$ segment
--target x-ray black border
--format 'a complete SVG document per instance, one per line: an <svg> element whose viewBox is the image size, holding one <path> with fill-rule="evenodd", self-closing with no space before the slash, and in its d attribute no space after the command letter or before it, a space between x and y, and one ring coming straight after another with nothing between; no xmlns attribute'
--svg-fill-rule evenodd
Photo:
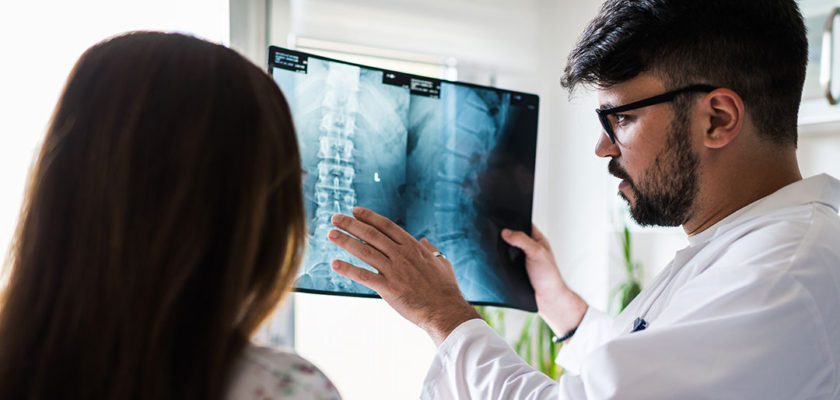
<svg viewBox="0 0 840 400"><path fill-rule="evenodd" d="M367 298L376 299L382 299L378 294L352 293L344 292L325 291L312 289L300 288L293 286L292 291L300 293L327 295L347 297ZM480 306L488 306L510 308L516 309L528 312L537 312L537 308L531 309L521 308L511 304L494 302L474 301L468 301L468 304Z"/></svg>
<svg viewBox="0 0 840 400"><path fill-rule="evenodd" d="M272 68L277 67L289 70L287 67L280 66L273 62L275 53L280 52L293 54L305 59L309 59L314 58L329 62L334 62L387 73L399 74L407 77L421 80L443 82L450 84L499 92L522 96L521 100L517 100L515 104L521 104L524 106L534 106L534 110L537 114L539 110L539 96L535 94L488 86L481 85L465 82L429 77L385 69L331 58L276 46L269 46L268 63L268 73L272 74Z"/></svg>

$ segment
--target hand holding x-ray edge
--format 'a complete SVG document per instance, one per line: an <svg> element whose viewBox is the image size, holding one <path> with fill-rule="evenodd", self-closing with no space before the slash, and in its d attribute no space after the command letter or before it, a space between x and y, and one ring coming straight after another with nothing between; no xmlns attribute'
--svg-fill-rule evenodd
<svg viewBox="0 0 840 400"><path fill-rule="evenodd" d="M451 264L445 257L436 256L437 248L426 239L417 240L392 221L366 208L357 207L353 209L353 217L337 214L332 217L333 225L349 234L334 229L329 232L329 240L376 269L378 273L361 268L340 260L333 260L331 265L334 271L375 291L393 308L405 318L426 331L438 347L458 325L468 320L479 317L476 311L462 296ZM586 303L567 288L557 268L547 241L534 226L534 240L522 232L505 230L503 237L508 243L525 250L528 275L535 289L539 312L556 332L576 326L586 309Z"/></svg>

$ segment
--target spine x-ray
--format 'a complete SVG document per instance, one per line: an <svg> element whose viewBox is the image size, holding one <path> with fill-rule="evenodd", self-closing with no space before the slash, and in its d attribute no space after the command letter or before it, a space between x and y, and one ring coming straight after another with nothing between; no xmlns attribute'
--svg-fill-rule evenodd
<svg viewBox="0 0 840 400"><path fill-rule="evenodd" d="M269 71L289 102L297 132L304 172L304 200L308 221L308 249L294 288L302 292L375 297L375 292L331 271L330 261L340 259L361 267L372 268L327 240L331 216L337 213L351 215L353 206L365 206L393 220L418 239L425 237L451 260L463 295L470 303L504 306L536 312L535 297L524 268L524 254L501 240L500 230L506 228L530 232L537 128L538 99L535 95L416 76L343 62L301 52L271 47L269 53Z"/></svg>

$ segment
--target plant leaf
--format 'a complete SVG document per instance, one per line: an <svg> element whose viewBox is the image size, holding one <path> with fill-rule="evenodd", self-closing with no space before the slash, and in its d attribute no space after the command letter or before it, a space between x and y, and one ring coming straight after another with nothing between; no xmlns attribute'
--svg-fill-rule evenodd
<svg viewBox="0 0 840 400"><path fill-rule="evenodd" d="M624 310L640 292L641 290L640 284L637 281L633 280L629 281L622 285L622 294L620 311Z"/></svg>
<svg viewBox="0 0 840 400"><path fill-rule="evenodd" d="M533 315L528 315L525 320L521 331L519 337L513 346L516 352L521 357L527 361L529 361L524 351L525 347L530 348L530 329L533 319Z"/></svg>

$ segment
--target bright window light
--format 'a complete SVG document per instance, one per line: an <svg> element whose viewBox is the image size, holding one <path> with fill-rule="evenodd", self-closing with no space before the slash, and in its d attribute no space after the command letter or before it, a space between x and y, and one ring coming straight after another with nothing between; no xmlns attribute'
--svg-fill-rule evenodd
<svg viewBox="0 0 840 400"><path fill-rule="evenodd" d="M106 38L123 32L135 30L157 30L182 32L225 44L229 43L229 13L227 0L85 0L67 1L12 1L4 3L0 16L0 37L3 37L3 60L0 64L0 191L0 248L5 260L6 250L14 232L23 195L26 178L43 137L45 129L68 75L79 56L92 45Z"/></svg>

